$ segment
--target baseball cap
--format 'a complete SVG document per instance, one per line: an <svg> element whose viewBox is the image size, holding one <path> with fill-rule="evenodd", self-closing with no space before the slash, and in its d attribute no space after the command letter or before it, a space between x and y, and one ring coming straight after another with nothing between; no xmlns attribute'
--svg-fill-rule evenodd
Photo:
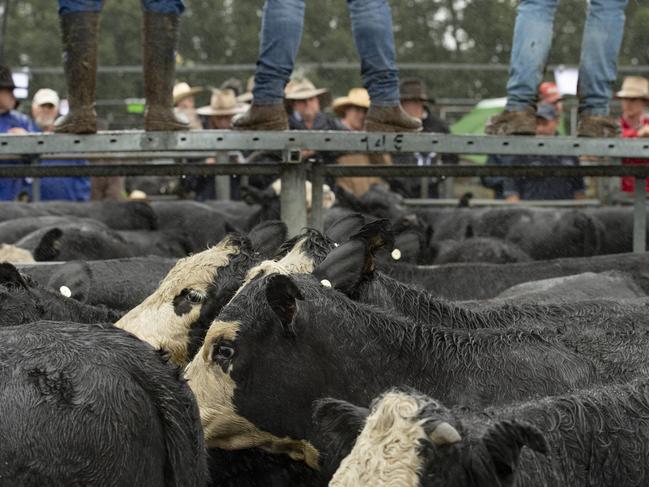
<svg viewBox="0 0 649 487"><path fill-rule="evenodd" d="M32 104L39 106L46 104L51 104L58 108L60 100L58 94L53 90L48 88L44 88L37 91L33 97Z"/></svg>
<svg viewBox="0 0 649 487"><path fill-rule="evenodd" d="M545 103L555 103L563 98L562 97L556 84L552 82L543 82L539 88L539 92L541 100Z"/></svg>
<svg viewBox="0 0 649 487"><path fill-rule="evenodd" d="M558 112L554 105L548 104L543 104L538 107L536 114L536 117L544 119L548 121L557 120L559 116Z"/></svg>

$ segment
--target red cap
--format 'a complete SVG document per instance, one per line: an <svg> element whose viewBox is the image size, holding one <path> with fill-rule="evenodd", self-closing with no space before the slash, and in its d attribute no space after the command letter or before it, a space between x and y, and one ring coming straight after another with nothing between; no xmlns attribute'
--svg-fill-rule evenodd
<svg viewBox="0 0 649 487"><path fill-rule="evenodd" d="M563 98L562 97L556 84L552 82L544 82L539 86L539 91L540 97L542 102L547 103L555 103Z"/></svg>

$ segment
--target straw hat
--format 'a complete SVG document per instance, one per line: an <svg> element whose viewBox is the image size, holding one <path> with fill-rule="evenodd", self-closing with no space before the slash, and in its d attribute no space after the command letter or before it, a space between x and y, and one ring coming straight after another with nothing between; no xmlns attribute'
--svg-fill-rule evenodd
<svg viewBox="0 0 649 487"><path fill-rule="evenodd" d="M184 99L197 94L203 91L202 87L191 87L188 83L184 82L180 82L175 85L173 89L173 103L174 105L178 103Z"/></svg>
<svg viewBox="0 0 649 487"><path fill-rule="evenodd" d="M348 96L336 98L333 103L332 106L333 111L340 117L344 117L346 108L352 106L368 109L370 105L370 98L368 92L363 88L353 88L349 91Z"/></svg>
<svg viewBox="0 0 649 487"><path fill-rule="evenodd" d="M639 98L649 100L649 80L643 77L631 76L624 78L621 91L616 93L617 98Z"/></svg>
<svg viewBox="0 0 649 487"><path fill-rule="evenodd" d="M200 115L211 116L226 116L235 115L246 112L248 109L248 105L237 102L237 100L232 90L214 90L211 97L210 105L204 106L197 109L197 113Z"/></svg>
<svg viewBox="0 0 649 487"><path fill-rule="evenodd" d="M299 100L306 100L315 97L321 97L328 94L328 89L317 89L313 83L306 78L299 80L293 80L288 83L285 89L285 96L286 100L294 101Z"/></svg>

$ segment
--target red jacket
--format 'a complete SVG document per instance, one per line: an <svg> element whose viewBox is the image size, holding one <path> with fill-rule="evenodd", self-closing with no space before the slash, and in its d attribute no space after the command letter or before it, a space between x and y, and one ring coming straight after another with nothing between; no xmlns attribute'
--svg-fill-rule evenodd
<svg viewBox="0 0 649 487"><path fill-rule="evenodd" d="M630 126L623 116L621 118L622 138L636 138L638 135L638 130ZM635 192L635 177L623 177L621 183L621 188L623 192ZM627 158L622 160L622 164L627 165L649 165L649 159L641 159ZM649 126L649 118L645 117L643 119L643 126ZM649 193L649 178L647 178L646 183L647 192Z"/></svg>

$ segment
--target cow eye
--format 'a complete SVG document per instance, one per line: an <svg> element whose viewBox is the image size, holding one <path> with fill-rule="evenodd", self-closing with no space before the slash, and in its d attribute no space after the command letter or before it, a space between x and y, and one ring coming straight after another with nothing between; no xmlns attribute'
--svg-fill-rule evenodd
<svg viewBox="0 0 649 487"><path fill-rule="evenodd" d="M214 345L213 354L213 360L224 369L229 365L230 361L234 358L235 350L233 344L229 342L223 341Z"/></svg>
<svg viewBox="0 0 649 487"><path fill-rule="evenodd" d="M205 295L199 291L193 289L189 289L186 293L186 299L193 304L198 304L202 303L205 299Z"/></svg>

